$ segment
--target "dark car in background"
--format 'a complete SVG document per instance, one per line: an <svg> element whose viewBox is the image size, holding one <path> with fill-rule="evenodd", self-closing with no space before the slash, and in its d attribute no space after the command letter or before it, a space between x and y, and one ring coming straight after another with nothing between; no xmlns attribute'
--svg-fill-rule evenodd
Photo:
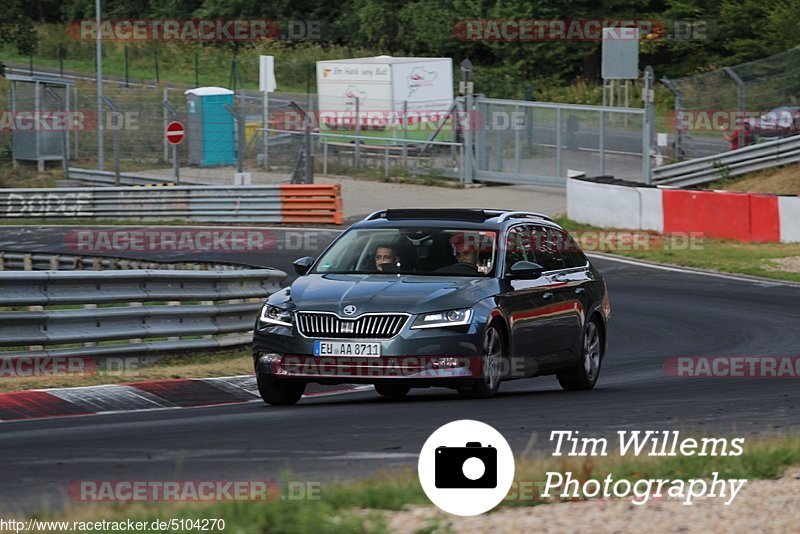
<svg viewBox="0 0 800 534"><path fill-rule="evenodd" d="M374 213L345 231L317 259L303 257L293 263L299 276L290 286L270 296L256 321L252 353L259 390L265 402L277 405L296 404L308 384L373 383L379 395L401 397L414 387L447 386L466 396L493 397L503 380L555 374L564 390L591 389L596 384L605 353L610 307L604 280L567 232L546 216L528 212L479 209L391 209Z"/></svg>

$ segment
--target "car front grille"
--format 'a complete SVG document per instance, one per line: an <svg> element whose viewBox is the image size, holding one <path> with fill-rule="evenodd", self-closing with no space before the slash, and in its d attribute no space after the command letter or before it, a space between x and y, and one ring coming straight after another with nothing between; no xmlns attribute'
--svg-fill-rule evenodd
<svg viewBox="0 0 800 534"><path fill-rule="evenodd" d="M405 314L366 314L353 319L346 319L331 313L309 312L298 312L297 317L297 325L300 333L307 337L341 338L354 339L390 339L399 333L402 329L409 316Z"/></svg>

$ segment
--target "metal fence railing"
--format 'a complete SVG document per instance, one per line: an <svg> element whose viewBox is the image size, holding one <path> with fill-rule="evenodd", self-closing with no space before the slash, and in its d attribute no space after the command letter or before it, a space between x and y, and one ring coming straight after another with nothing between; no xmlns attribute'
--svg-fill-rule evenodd
<svg viewBox="0 0 800 534"><path fill-rule="evenodd" d="M796 135L745 147L720 154L693 159L656 168L653 172L655 184L676 187L688 187L707 183L724 178L741 175L779 166L800 162L800 135Z"/></svg>
<svg viewBox="0 0 800 534"><path fill-rule="evenodd" d="M534 183L563 186L570 171L591 175L610 175L632 181L648 181L652 124L646 120L647 109L515 101L477 98L475 115L489 122L476 133L475 159L476 163L476 180Z"/></svg>
<svg viewBox="0 0 800 534"><path fill-rule="evenodd" d="M0 291L3 295L3 306L0 310L0 359L35 355L48 356L81 356L90 358L241 345L250 342L256 316L267 296L278 290L287 273L272 269L251 269L216 271L137 270L115 271L15 271L0 272Z"/></svg>

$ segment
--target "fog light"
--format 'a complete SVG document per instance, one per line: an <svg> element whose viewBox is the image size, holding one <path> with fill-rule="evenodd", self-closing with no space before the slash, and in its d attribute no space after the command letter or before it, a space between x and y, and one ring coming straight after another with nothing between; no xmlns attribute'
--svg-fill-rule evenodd
<svg viewBox="0 0 800 534"><path fill-rule="evenodd" d="M454 357L444 357L440 358L436 358L431 361L431 365L433 369L451 368L455 368L459 366L459 359Z"/></svg>
<svg viewBox="0 0 800 534"><path fill-rule="evenodd" d="M259 357L259 362L267 364L272 363L276 363L280 361L282 357L280 354L274 353L262 353Z"/></svg>

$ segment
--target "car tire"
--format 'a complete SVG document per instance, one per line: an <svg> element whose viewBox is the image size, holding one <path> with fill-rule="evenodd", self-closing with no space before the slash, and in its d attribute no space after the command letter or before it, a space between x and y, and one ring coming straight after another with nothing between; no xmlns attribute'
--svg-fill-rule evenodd
<svg viewBox="0 0 800 534"><path fill-rule="evenodd" d="M300 400L305 390L306 384L301 382L293 382L281 383L274 380L268 380L264 374L257 374L257 383L260 396L265 403L271 405L294 405Z"/></svg>
<svg viewBox="0 0 800 534"><path fill-rule="evenodd" d="M473 398L489 398L496 394L500 386L503 366L502 364L505 352L505 341L502 333L494 322L486 328L483 340L482 369L482 377L473 381L471 385L458 388L459 394Z"/></svg>
<svg viewBox="0 0 800 534"><path fill-rule="evenodd" d="M596 319L589 320L584 329L581 358L570 372L558 374L557 378L563 390L589 390L595 387L599 375L603 357L603 341L602 332Z"/></svg>
<svg viewBox="0 0 800 534"><path fill-rule="evenodd" d="M375 384L375 389L378 394L384 397L393 398L397 398L402 397L409 393L410 389L410 386L399 384Z"/></svg>

